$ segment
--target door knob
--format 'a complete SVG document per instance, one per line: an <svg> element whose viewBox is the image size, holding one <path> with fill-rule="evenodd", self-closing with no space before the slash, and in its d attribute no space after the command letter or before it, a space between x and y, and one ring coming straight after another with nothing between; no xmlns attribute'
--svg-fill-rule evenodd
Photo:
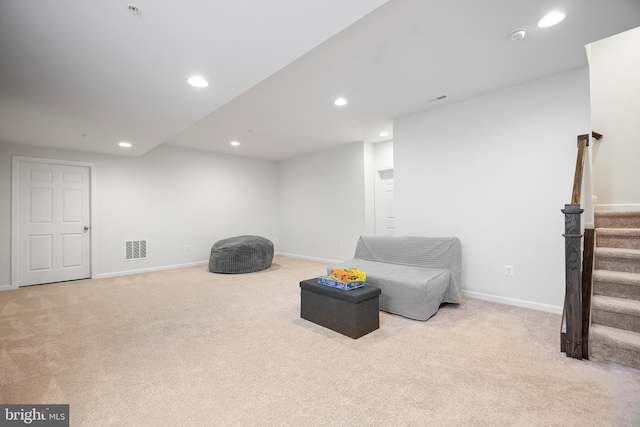
<svg viewBox="0 0 640 427"><path fill-rule="evenodd" d="M84 226L83 231L86 233L89 229L89 227L88 226Z"/></svg>

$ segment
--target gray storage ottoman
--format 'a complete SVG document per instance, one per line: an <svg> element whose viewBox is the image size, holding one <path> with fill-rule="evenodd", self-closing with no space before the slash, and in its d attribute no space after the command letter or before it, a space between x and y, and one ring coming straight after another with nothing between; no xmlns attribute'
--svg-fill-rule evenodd
<svg viewBox="0 0 640 427"><path fill-rule="evenodd" d="M360 288L349 290L343 290L319 284L317 278L300 281L301 293L301 318L305 319L355 339L367 334L379 328L379 297L381 290L375 286L366 285Z"/></svg>
<svg viewBox="0 0 640 427"><path fill-rule="evenodd" d="M273 243L269 240L259 236L245 235L224 239L219 241L214 244L211 250L209 265L209 271L213 273L231 273L231 274L255 272L267 269L271 267L274 254L274 248Z"/></svg>

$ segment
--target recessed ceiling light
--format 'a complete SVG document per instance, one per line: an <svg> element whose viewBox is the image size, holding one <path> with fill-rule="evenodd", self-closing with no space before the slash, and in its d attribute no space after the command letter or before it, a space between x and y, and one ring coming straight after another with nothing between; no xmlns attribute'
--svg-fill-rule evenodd
<svg viewBox="0 0 640 427"><path fill-rule="evenodd" d="M233 146L238 146L241 144L237 141L232 141L230 144Z"/></svg>
<svg viewBox="0 0 640 427"><path fill-rule="evenodd" d="M119 146L124 148L128 148L132 147L132 144L128 142L119 142Z"/></svg>
<svg viewBox="0 0 640 427"><path fill-rule="evenodd" d="M347 100L343 98L339 98L335 100L334 103L337 106L343 106L347 104Z"/></svg>
<svg viewBox="0 0 640 427"><path fill-rule="evenodd" d="M384 136L388 136L390 134L387 132L383 132L379 133L379 136L384 137Z"/></svg>
<svg viewBox="0 0 640 427"><path fill-rule="evenodd" d="M200 76L192 76L192 77L188 79L188 83L194 87L203 88L207 87L209 84L207 80Z"/></svg>
<svg viewBox="0 0 640 427"><path fill-rule="evenodd" d="M561 12L553 12L548 14L544 17L538 22L538 27L544 28L552 26L557 24L562 21L565 17L565 14Z"/></svg>

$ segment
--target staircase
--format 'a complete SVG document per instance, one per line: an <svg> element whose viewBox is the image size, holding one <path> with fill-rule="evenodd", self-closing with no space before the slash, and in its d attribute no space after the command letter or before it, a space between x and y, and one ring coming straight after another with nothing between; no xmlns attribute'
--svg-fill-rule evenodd
<svg viewBox="0 0 640 427"><path fill-rule="evenodd" d="M596 242L593 281L593 290L590 334L589 335L589 359L597 361L610 362L640 369L640 211L595 211Z"/></svg>

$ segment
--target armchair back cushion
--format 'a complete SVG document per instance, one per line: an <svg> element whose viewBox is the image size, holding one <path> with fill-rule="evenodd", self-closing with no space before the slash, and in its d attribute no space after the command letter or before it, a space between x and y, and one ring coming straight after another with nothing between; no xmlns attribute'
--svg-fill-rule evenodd
<svg viewBox="0 0 640 427"><path fill-rule="evenodd" d="M361 236L356 247L354 258L391 264L438 269L444 269L450 271L450 285L445 293L443 302L460 303L461 299L461 273L462 269L461 262L461 244L459 239L455 237L392 236L391 236Z"/></svg>

